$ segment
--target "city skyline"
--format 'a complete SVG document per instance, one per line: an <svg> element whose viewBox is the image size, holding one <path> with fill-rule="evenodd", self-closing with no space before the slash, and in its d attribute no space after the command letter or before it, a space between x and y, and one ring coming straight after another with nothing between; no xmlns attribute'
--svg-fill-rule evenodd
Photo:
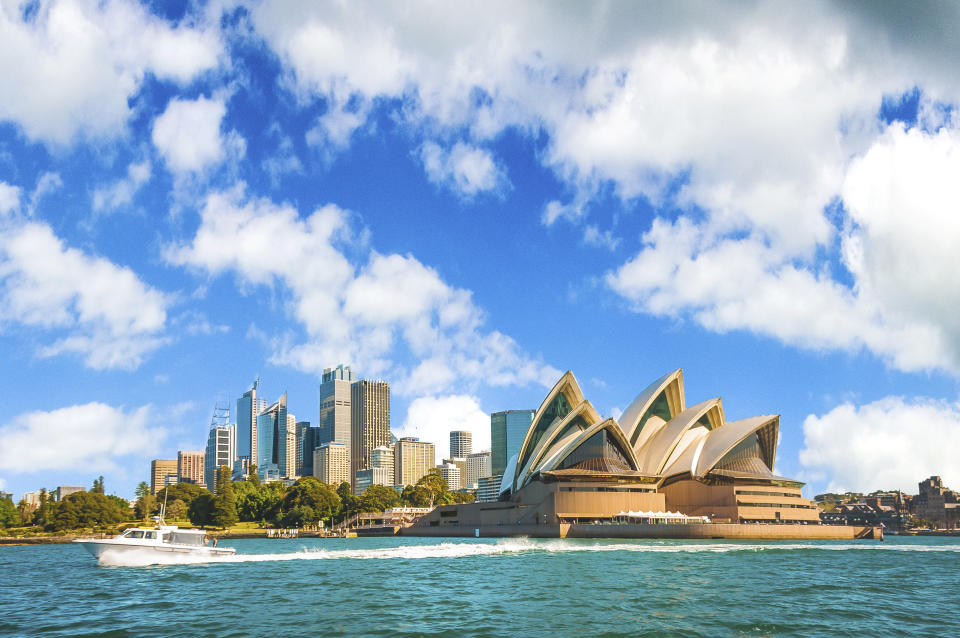
<svg viewBox="0 0 960 638"><path fill-rule="evenodd" d="M0 336L6 409L0 420L0 490L17 493L59 485L87 484L102 473L111 489L129 497L152 460L204 448L217 398L227 391L232 405L260 377L257 400L289 396L289 413L317 425L323 370L344 364L359 378L389 381L392 432L434 443L442 460L449 430L472 431L474 449L488 448L490 413L533 409L560 374L573 369L600 416L618 419L636 387L682 367L690 395L710 399L718 388L730 422L758 414L780 414L776 472L807 483L807 492L907 488L931 473L960 485L960 331L953 311L960 299L952 262L960 231L953 209L960 195L960 74L953 63L960 10L948 2L916 9L871 3L734 4L583 3L557 11L552 3L381 6L306 3L278 12L264 5L55 1L0 8L0 85L6 98L0 104ZM274 457L289 447L278 422ZM255 446L238 432L238 449Z"/></svg>

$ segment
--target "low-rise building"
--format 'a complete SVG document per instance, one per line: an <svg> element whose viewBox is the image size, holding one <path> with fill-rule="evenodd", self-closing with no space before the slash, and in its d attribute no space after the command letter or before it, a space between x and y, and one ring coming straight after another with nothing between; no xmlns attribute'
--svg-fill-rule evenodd
<svg viewBox="0 0 960 638"><path fill-rule="evenodd" d="M81 486L60 486L52 492L53 499L56 501L60 501L68 495L79 492L85 491L85 488Z"/></svg>
<svg viewBox="0 0 960 638"><path fill-rule="evenodd" d="M499 490L503 476L501 475L494 476L480 477L478 481L477 502L493 502L498 500Z"/></svg>
<svg viewBox="0 0 960 638"><path fill-rule="evenodd" d="M354 495L360 495L368 488L373 485L392 486L393 476L386 468L372 467L356 471L354 486Z"/></svg>

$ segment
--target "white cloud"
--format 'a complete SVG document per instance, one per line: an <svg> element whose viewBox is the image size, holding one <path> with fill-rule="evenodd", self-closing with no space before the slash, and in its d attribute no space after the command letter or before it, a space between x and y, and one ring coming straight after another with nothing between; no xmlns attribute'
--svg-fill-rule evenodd
<svg viewBox="0 0 960 638"><path fill-rule="evenodd" d="M5 215L17 211L20 206L20 188L9 184L5 182L0 181L0 215Z"/></svg>
<svg viewBox="0 0 960 638"><path fill-rule="evenodd" d="M449 287L434 270L409 255L382 255L371 251L359 271L344 251L363 251L354 241L348 213L330 204L302 219L294 208L246 198L241 189L209 194L201 212L201 225L189 243L169 247L165 254L170 263L194 267L213 275L234 272L243 287L273 286L307 333L307 340L299 343L290 336L278 336L273 345L276 352L273 362L316 373L336 363L347 362L366 377L389 376L397 393L410 395L442 391L456 384L552 384L558 372L526 354L512 339L498 332L483 330L484 312L472 302L470 291Z"/></svg>
<svg viewBox="0 0 960 638"><path fill-rule="evenodd" d="M198 172L223 160L229 140L220 134L221 124L226 112L225 100L200 97L195 100L172 99L163 114L157 117L153 125L152 140L172 171L177 172Z"/></svg>
<svg viewBox="0 0 960 638"><path fill-rule="evenodd" d="M918 482L932 475L941 475L948 486L960 483L960 460L955 452L960 448L960 409L958 405L927 399L905 400L899 397L887 397L861 407L846 403L821 416L811 415L804 420L804 447L799 454L800 463L808 472L828 475L827 491L870 491L878 489L899 489L914 494Z"/></svg>
<svg viewBox="0 0 960 638"><path fill-rule="evenodd" d="M0 76L0 119L17 123L31 139L67 144L78 134L93 137L113 137L122 134L131 112L130 98L135 95L147 72L180 83L188 82L199 73L216 65L221 46L217 31L185 25L174 28L164 21L151 15L140 4L117 1L93 2L78 0L40 2L30 20L17 2L5 2L0 8L0 66L4 71Z"/></svg>
<svg viewBox="0 0 960 638"><path fill-rule="evenodd" d="M65 246L46 223L14 223L3 226L0 235L0 323L11 323L53 331L66 331L67 335L39 351L40 356L51 356L65 352L75 352L85 357L86 366L96 369L122 368L131 369L138 367L144 356L162 344L167 302L162 293L145 284L130 269L116 265L106 259L89 256L76 249Z"/></svg>
<svg viewBox="0 0 960 638"><path fill-rule="evenodd" d="M6 472L33 472L49 470L88 470L92 467L107 470L113 469L121 456L144 456L154 453L166 434L163 428L152 424L149 405L130 411L96 402L49 411L35 411L22 414L0 427L0 465Z"/></svg>
<svg viewBox="0 0 960 638"><path fill-rule="evenodd" d="M398 437L409 436L417 437L421 440L434 443L438 462L449 457L449 432L455 430L464 430L472 433L472 446L474 451L490 450L490 416L481 410L477 398L467 395L449 395L447 396L426 396L415 399L409 406L406 417L401 427L396 433Z"/></svg>
<svg viewBox="0 0 960 638"><path fill-rule="evenodd" d="M420 148L420 157L430 181L440 186L444 186L463 197L471 197L480 192L497 190L507 182L503 169L496 164L490 152L484 149L458 142L449 150L445 150L433 142L427 142Z"/></svg>
<svg viewBox="0 0 960 638"><path fill-rule="evenodd" d="M6 481L4 478L0 477L0 490L1 490L5 489L6 485Z"/></svg>
<svg viewBox="0 0 960 638"><path fill-rule="evenodd" d="M102 188L96 189L93 194L93 210L97 212L114 210L130 205L134 196L141 186L148 182L151 176L151 165L148 159L138 163L131 163L128 167L126 176Z"/></svg>

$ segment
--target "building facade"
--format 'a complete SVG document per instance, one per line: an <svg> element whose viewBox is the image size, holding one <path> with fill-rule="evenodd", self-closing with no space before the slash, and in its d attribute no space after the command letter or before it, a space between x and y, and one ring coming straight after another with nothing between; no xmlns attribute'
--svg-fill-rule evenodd
<svg viewBox="0 0 960 638"><path fill-rule="evenodd" d="M433 443L419 441L417 437L405 437L398 440L395 446L394 462L395 466L395 484L404 486L415 484L433 468L435 463L435 447Z"/></svg>
<svg viewBox="0 0 960 638"><path fill-rule="evenodd" d="M168 484L173 484L177 483L178 469L178 459L158 459L151 461L151 492L155 495Z"/></svg>
<svg viewBox="0 0 960 638"><path fill-rule="evenodd" d="M465 466L465 473L463 476L464 487L471 488L478 487L480 478L491 476L492 472L491 459L491 454L488 450L467 455Z"/></svg>
<svg viewBox="0 0 960 638"><path fill-rule="evenodd" d="M236 446L237 430L236 425L232 424L224 427L215 427L210 429L204 456L204 482L211 491L216 490L217 469L222 466L226 466L231 469L232 475L236 459Z"/></svg>
<svg viewBox="0 0 960 638"><path fill-rule="evenodd" d="M85 488L81 486L59 486L52 494L55 501L60 501L69 494L85 491Z"/></svg>
<svg viewBox="0 0 960 638"><path fill-rule="evenodd" d="M438 467L442 476L445 480L449 491L457 491L461 489L461 471L459 466L453 463L446 462Z"/></svg>
<svg viewBox="0 0 960 638"><path fill-rule="evenodd" d="M295 423L296 471L297 476L312 476L312 453L315 446L314 439L314 434L315 428L312 428L309 421L299 421Z"/></svg>
<svg viewBox="0 0 960 638"><path fill-rule="evenodd" d="M373 485L392 486L393 474L389 474L386 468L371 467L357 472L354 478L354 486L353 491L355 495L360 495L368 488Z"/></svg>
<svg viewBox="0 0 960 638"><path fill-rule="evenodd" d="M266 407L266 401L258 397L259 387L259 377L247 392L242 395L236 402L237 427L236 457L241 458L247 458L251 463L256 464L257 454L257 417Z"/></svg>
<svg viewBox="0 0 960 638"><path fill-rule="evenodd" d="M919 492L914 501L916 516L921 519L928 521L941 528L954 528L960 526L960 495L955 491L944 487L941 476L933 476L919 483Z"/></svg>
<svg viewBox="0 0 960 638"><path fill-rule="evenodd" d="M472 452L472 433L467 431L452 431L449 433L450 445L450 451L449 453L451 458L467 458Z"/></svg>
<svg viewBox="0 0 960 638"><path fill-rule="evenodd" d="M257 471L263 480L268 474L282 477L287 476L287 466L288 458L287 453L288 443L287 430L288 426L287 409L287 397L285 392L279 400L261 412L257 417L257 455L256 459Z"/></svg>
<svg viewBox="0 0 960 638"><path fill-rule="evenodd" d="M357 380L351 387L351 440L350 444L351 464L351 475L355 477L356 471L370 467L370 455L374 449L390 444L390 397L389 384L384 381Z"/></svg>
<svg viewBox="0 0 960 638"><path fill-rule="evenodd" d="M478 480L477 502L494 502L498 500L499 494L499 490L501 483L502 475L497 475L493 476L481 477Z"/></svg>
<svg viewBox="0 0 960 638"><path fill-rule="evenodd" d="M177 468L178 482L196 484L206 487L204 472L205 464L205 451L178 451Z"/></svg>
<svg viewBox="0 0 960 638"><path fill-rule="evenodd" d="M508 464L514 456L518 454L521 445L533 419L535 411L531 410L509 410L491 414L491 470L493 474L503 474Z"/></svg>
<svg viewBox="0 0 960 638"><path fill-rule="evenodd" d="M340 365L335 368L328 368L324 370L321 384L319 388L319 414L318 429L316 446L329 442L334 442L346 445L349 449L351 442L351 387L355 379L349 366Z"/></svg>
<svg viewBox="0 0 960 638"><path fill-rule="evenodd" d="M335 488L344 482L351 483L349 451L347 446L341 443L328 442L320 445L313 451L313 476Z"/></svg>
<svg viewBox="0 0 960 638"><path fill-rule="evenodd" d="M371 453L371 468L381 468L387 470L390 480L389 484L393 484L395 473L395 458L394 446L381 446L374 449Z"/></svg>

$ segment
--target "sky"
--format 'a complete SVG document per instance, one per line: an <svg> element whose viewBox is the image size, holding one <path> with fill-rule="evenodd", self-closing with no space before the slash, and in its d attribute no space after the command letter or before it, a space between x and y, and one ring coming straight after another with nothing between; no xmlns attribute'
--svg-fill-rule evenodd
<svg viewBox="0 0 960 638"><path fill-rule="evenodd" d="M322 369L345 363L360 377L391 382L391 430L436 442L440 461L453 428L473 431L475 450L489 446L489 412L536 408L564 371L572 370L596 410L614 418L654 379L682 367L688 405L720 395L727 419L781 414L776 473L804 481L807 496L829 490L915 489L919 481L935 473L960 488L960 285L956 257L960 239L960 39L960 7L954 3L302 2L0 1L0 372L5 408L0 416L0 489L15 493L105 479L107 491L128 497L149 474L149 460L203 447L217 401L233 403L259 377L264 398L271 402L287 391L289 412L316 424Z"/></svg>

